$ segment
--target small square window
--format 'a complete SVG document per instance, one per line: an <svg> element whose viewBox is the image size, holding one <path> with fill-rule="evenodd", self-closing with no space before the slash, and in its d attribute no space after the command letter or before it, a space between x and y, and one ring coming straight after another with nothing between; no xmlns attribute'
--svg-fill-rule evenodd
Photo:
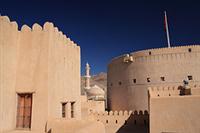
<svg viewBox="0 0 200 133"><path fill-rule="evenodd" d="M119 81L119 85L122 85L122 83L123 82Z"/></svg>
<svg viewBox="0 0 200 133"><path fill-rule="evenodd" d="M133 83L136 83L136 79L133 79Z"/></svg>
<svg viewBox="0 0 200 133"><path fill-rule="evenodd" d="M190 74L188 77L188 80L193 80L193 78Z"/></svg>
<svg viewBox="0 0 200 133"><path fill-rule="evenodd" d="M150 50L149 53L150 56L152 54Z"/></svg>
<svg viewBox="0 0 200 133"><path fill-rule="evenodd" d="M147 79L147 82L151 82L149 76Z"/></svg>
<svg viewBox="0 0 200 133"><path fill-rule="evenodd" d="M113 86L112 82L111 84L110 82L110 86Z"/></svg>
<svg viewBox="0 0 200 133"><path fill-rule="evenodd" d="M160 77L161 81L165 81L165 77Z"/></svg>
<svg viewBox="0 0 200 133"><path fill-rule="evenodd" d="M190 48L189 47L188 52L192 52L192 49Z"/></svg>

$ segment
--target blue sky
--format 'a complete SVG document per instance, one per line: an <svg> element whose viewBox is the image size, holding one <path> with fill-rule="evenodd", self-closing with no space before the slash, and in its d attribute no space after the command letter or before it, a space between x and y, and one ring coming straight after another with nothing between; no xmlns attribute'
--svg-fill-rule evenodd
<svg viewBox="0 0 200 133"><path fill-rule="evenodd" d="M92 68L92 73L96 74L100 72L106 72L107 65L112 58L122 54L144 49L162 47L166 47L167 45L164 29L164 10L167 10L169 27L172 46L195 44L200 44L200 7L199 9L200 2L196 1L188 1L178 0L174 1L166 0L152 1L123 0L119 1L115 0L59 0L55 1L35 0L16 0L8 1L0 0L0 13L3 15L8 15L12 21L17 21L18 25L26 24L30 26L36 22L42 25L47 21L53 22L56 26L81 47L81 54L82 74L84 71L85 63L88 61Z"/></svg>

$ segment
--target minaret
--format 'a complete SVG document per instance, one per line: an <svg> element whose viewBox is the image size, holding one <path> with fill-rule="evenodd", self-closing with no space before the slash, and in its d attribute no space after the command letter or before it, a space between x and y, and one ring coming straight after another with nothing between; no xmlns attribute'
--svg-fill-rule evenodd
<svg viewBox="0 0 200 133"><path fill-rule="evenodd" d="M88 89L90 89L90 76L91 78L90 73L90 67L88 63L86 63L85 72L85 77L84 75L85 79L85 87L86 91Z"/></svg>

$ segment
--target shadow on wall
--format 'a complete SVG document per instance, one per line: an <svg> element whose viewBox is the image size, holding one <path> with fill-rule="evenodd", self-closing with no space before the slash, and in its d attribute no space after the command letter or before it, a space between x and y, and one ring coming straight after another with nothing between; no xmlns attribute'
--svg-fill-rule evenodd
<svg viewBox="0 0 200 133"><path fill-rule="evenodd" d="M144 112L144 115L142 111L139 112L139 115L137 111L135 111L135 112L131 114L129 118L125 121L124 125L116 132L119 133L149 133L149 115L147 111Z"/></svg>

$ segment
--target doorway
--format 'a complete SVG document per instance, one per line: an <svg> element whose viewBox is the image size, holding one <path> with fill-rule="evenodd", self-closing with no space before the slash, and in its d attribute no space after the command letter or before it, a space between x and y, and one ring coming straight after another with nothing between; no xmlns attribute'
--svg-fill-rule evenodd
<svg viewBox="0 0 200 133"><path fill-rule="evenodd" d="M24 128L28 129L26 128L30 129L31 127L31 122L32 106L32 94L30 93L21 93L23 94L18 94L17 99L18 99L17 112L17 118L16 127L20 129Z"/></svg>

